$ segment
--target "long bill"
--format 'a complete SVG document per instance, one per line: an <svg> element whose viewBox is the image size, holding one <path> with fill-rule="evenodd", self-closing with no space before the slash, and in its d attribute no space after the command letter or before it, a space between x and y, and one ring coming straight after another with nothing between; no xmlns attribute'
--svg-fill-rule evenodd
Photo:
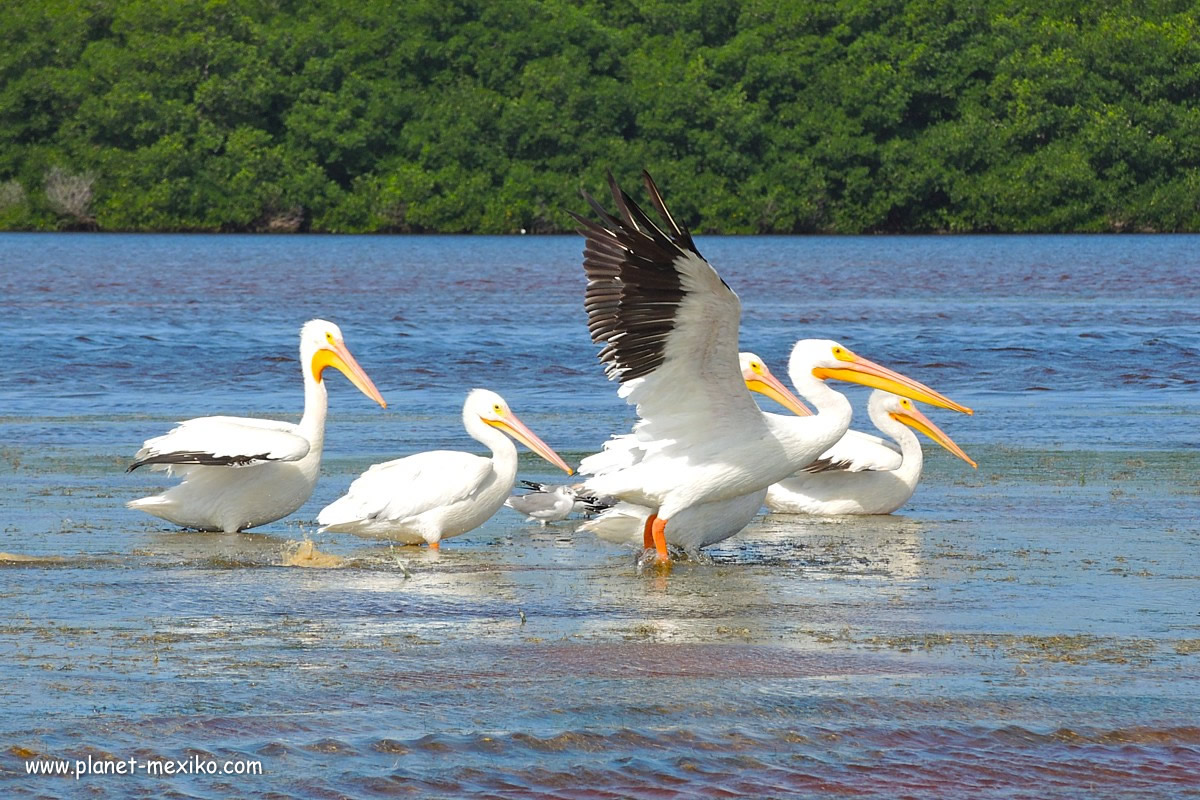
<svg viewBox="0 0 1200 800"><path fill-rule="evenodd" d="M745 378L746 389L761 394L780 404L798 416L811 416L812 412L777 378L764 366L763 371Z"/></svg>
<svg viewBox="0 0 1200 800"><path fill-rule="evenodd" d="M484 419L486 423L504 431L542 458L564 470L569 475L573 475L574 471L561 457L535 434L514 414L509 411L502 420Z"/></svg>
<svg viewBox="0 0 1200 800"><path fill-rule="evenodd" d="M977 468L977 463L966 454L957 444L923 413L915 409L890 412L891 417L925 435L961 459L970 464L973 468Z"/></svg>
<svg viewBox="0 0 1200 800"><path fill-rule="evenodd" d="M820 379L834 379L860 384L906 397L919 402L972 415L974 410L955 402L921 383L857 355L848 355L843 366L834 368L824 367L817 367L813 369L814 376Z"/></svg>
<svg viewBox="0 0 1200 800"><path fill-rule="evenodd" d="M384 408L388 405L371 380L349 351L344 342L334 341L329 344L333 349L322 348L313 355L312 373L320 382L324 368L333 367L345 375L350 382L364 394Z"/></svg>

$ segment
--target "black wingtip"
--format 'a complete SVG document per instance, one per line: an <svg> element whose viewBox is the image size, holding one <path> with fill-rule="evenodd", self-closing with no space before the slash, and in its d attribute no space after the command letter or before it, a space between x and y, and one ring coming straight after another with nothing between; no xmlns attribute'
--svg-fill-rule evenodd
<svg viewBox="0 0 1200 800"><path fill-rule="evenodd" d="M653 372L663 362L667 338L674 325L674 315L685 295L676 261L688 251L701 258L689 236L668 213L652 179L647 183L655 206L666 225L664 230L633 198L621 189L610 169L605 172L615 208L611 213L583 188L581 192L597 219L592 220L570 211L571 217L582 227L578 232L586 238L583 266L589 280L585 300L591 341L604 345L598 355L609 377L623 383Z"/></svg>
<svg viewBox="0 0 1200 800"><path fill-rule="evenodd" d="M657 185L648 170L643 169L641 173L642 180L648 192L652 196L659 196L660 194Z"/></svg>
<svg viewBox="0 0 1200 800"><path fill-rule="evenodd" d="M606 169L605 173L607 182L615 198L620 191L619 187L611 169Z"/></svg>
<svg viewBox="0 0 1200 800"><path fill-rule="evenodd" d="M691 250L695 251L695 245L687 226L678 222L671 213L667 206L655 181L648 170L642 169L642 178L652 203L660 215L669 226L677 242Z"/></svg>
<svg viewBox="0 0 1200 800"><path fill-rule="evenodd" d="M631 206L636 207L636 203L620 187L610 169L607 173L607 178L611 194L624 222L635 229L640 230L635 218L631 210Z"/></svg>
<svg viewBox="0 0 1200 800"><path fill-rule="evenodd" d="M256 462L277 460L269 457L267 453L251 455L218 456L200 451L180 451L157 454L135 462L128 467L126 473L130 472L139 467L146 465L180 465L203 466L223 466L234 467L243 466Z"/></svg>

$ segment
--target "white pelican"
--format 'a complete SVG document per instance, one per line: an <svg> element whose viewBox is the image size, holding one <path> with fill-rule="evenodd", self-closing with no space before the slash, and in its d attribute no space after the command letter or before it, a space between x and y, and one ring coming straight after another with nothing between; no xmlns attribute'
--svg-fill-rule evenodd
<svg viewBox="0 0 1200 800"><path fill-rule="evenodd" d="M441 540L465 533L484 523L501 508L515 485L518 460L517 449L508 436L513 437L546 460L573 475L571 468L547 445L518 419L501 396L485 389L473 389L468 395L461 414L467 434L492 450L492 458L459 451L429 451L372 466L352 483L345 495L324 508L316 518L322 529L393 540L407 544L428 543L431 548L438 548Z"/></svg>
<svg viewBox="0 0 1200 800"><path fill-rule="evenodd" d="M672 518L672 525L664 531L667 544L679 547L691 554L734 535L743 529L761 509L767 492L764 488L740 497L693 506L683 509ZM655 547L652 539L648 538L646 523L652 513L651 509L628 502L621 502L601 511L596 518L584 522L578 527L614 544L638 544L647 549ZM744 352L739 354L739 362L746 388L769 397L800 416L811 416L812 412L783 385L756 354ZM625 463L634 463L637 444L633 434L614 437L607 442L598 469L605 469L603 461L619 458ZM597 464L589 456L581 465L582 472Z"/></svg>
<svg viewBox="0 0 1200 800"><path fill-rule="evenodd" d="M746 390L738 366L739 299L698 251L687 229L672 218L650 176L643 171L647 191L671 233L664 233L609 176L610 189L621 218L611 215L584 192L600 223L573 214L586 238L584 266L588 281L585 304L592 341L603 346L599 354L609 377L623 384L617 394L636 406L639 419L632 433L638 446L627 451L634 463L611 464L584 483L588 490L652 509L646 525L661 562L668 562L666 528L679 512L702 503L731 499L759 491L815 459L842 436L849 424L850 406L843 396L823 386L824 377L871 385L948 408L965 409L924 386L836 346L812 375L823 388L816 417L785 417L761 412Z"/></svg>
<svg viewBox="0 0 1200 800"><path fill-rule="evenodd" d="M869 417L878 429L898 442L900 447L899 453L885 440L864 434L852 437L850 432L816 462L792 476L769 487L766 498L767 507L774 512L826 515L859 514L889 514L901 507L910 499L920 478L923 465L923 454L919 440L908 428L919 431L975 468L977 464L946 434L907 399L877 390L871 394L868 405Z"/></svg>
<svg viewBox="0 0 1200 800"><path fill-rule="evenodd" d="M811 514L890 513L904 504L911 496L921 473L922 455L919 442L906 428L891 421L897 419L929 436L974 467L975 463L909 400L878 390L871 394L868 414L880 429L896 437L904 447L904 469L900 469L902 453L886 439L848 429L841 439L811 464L780 483L742 497L690 507L675 517L677 525L668 531L667 542L692 553L730 537L745 528L766 502L769 510ZM645 543L643 529L651 510L631 503L621 503L580 526L607 541L624 544ZM797 401L779 392L778 383L760 358L752 353L739 354L747 389L769 396L797 414ZM793 381L802 384L823 350L841 345L823 340L803 340L794 347L790 365L797 374ZM829 508L848 508L854 495L870 495L870 499L860 496L860 507L882 508L893 501L891 509L874 511L816 511L819 502L802 494L805 485L812 485L811 493L824 492L831 496ZM809 508L798 507L807 500ZM780 507L771 501L779 497ZM767 375L768 381L755 378Z"/></svg>
<svg viewBox="0 0 1200 800"><path fill-rule="evenodd" d="M185 478L180 484L156 495L128 502L127 507L140 510L186 528L231 533L272 522L293 513L309 499L318 479L328 399L322 373L330 366L340 371L362 392L386 408L385 400L345 346L339 327L320 319L307 322L301 330L300 359L304 379L305 407L299 424L264 419L217 416L186 420L167 434L146 441L127 472L145 465Z"/></svg>

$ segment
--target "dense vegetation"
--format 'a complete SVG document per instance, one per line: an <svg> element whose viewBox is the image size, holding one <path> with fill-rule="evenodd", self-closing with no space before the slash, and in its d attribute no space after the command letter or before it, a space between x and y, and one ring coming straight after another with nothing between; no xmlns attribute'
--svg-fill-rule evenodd
<svg viewBox="0 0 1200 800"><path fill-rule="evenodd" d="M238 230L537 232L571 229L565 209L581 210L580 186L600 192L606 168L630 183L644 165L655 174L678 213L701 231L755 232L1200 230L1200 3L964 0L251 0L9 0L0 4L0 228L136 230Z"/></svg>

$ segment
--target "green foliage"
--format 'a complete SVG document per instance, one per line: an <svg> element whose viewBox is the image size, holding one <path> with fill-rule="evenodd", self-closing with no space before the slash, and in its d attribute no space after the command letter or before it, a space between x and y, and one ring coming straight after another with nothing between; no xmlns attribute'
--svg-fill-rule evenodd
<svg viewBox="0 0 1200 800"><path fill-rule="evenodd" d="M579 188L603 192L605 170L632 184L643 167L655 174L679 216L700 232L1099 231L1200 229L1200 2L1112 0L1106 3L919 0L410 0L14 0L0 4L0 229L150 230L541 233L573 229L567 210L582 210ZM92 177L88 210L72 214L46 196L48 174Z"/></svg>

